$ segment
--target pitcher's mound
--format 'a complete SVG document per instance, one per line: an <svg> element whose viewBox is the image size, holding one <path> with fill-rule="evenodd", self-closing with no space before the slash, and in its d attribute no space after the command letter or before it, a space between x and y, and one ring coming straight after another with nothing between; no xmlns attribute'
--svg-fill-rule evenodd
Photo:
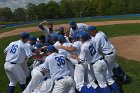
<svg viewBox="0 0 140 93"><path fill-rule="evenodd" d="M134 36L123 36L111 38L110 40L113 44L115 47L117 51L117 55L124 57L128 59L135 60L136 61L140 61L140 36L136 35L132 35Z"/></svg>

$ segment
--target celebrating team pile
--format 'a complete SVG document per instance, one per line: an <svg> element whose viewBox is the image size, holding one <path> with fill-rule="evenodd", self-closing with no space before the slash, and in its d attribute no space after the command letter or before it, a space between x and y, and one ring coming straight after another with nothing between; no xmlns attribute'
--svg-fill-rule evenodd
<svg viewBox="0 0 140 93"><path fill-rule="evenodd" d="M69 22L70 30L65 34L64 27L60 27L58 33L53 30L53 23L46 21L41 22L38 27L45 33L38 38L34 36L30 36L28 32L24 32L20 34L20 39L9 44L4 51L5 57L6 57L4 67L6 73L10 82L9 85L8 93L14 93L15 87L17 82L19 83L21 90L22 88L22 93L113 93L123 93L122 86L123 83L127 83L128 76L124 72L121 68L115 61L116 51L114 47L106 36L102 31L98 31L95 26L89 26L83 23L77 23L73 20ZM42 25L47 24L47 29Z"/></svg>

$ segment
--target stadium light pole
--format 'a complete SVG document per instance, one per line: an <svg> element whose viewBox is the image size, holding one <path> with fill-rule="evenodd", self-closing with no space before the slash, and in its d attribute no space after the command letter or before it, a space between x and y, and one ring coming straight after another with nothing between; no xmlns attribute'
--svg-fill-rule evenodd
<svg viewBox="0 0 140 93"><path fill-rule="evenodd" d="M80 13L80 19L82 16L83 12L81 10Z"/></svg>

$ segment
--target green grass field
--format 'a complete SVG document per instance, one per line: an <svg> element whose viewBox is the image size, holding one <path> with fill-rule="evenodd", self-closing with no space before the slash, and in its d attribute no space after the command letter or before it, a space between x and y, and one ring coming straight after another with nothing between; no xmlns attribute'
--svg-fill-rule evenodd
<svg viewBox="0 0 140 93"><path fill-rule="evenodd" d="M116 61L121 65L124 70L132 79L132 83L128 85L125 85L123 86L125 93L140 93L140 87L139 89L140 83L140 72L139 74L140 68L140 63L132 60L130 60L117 56L117 60ZM100 30L105 32L108 37L122 36L125 35L138 35L140 34L140 30L139 26L140 24L124 24L122 25L114 25L106 26L102 26L96 27ZM0 93L7 93L7 87L9 82L6 75L4 70L3 68L4 60L3 51L8 44L13 41L18 40L18 36L11 36L13 37L9 37L0 39L1 43L0 41L1 48L0 46L0 62L1 60L0 69L0 81L1 79L0 86ZM17 87L15 93L21 93L19 87ZM34 32L36 33L32 33L30 34L37 35L42 34L39 32Z"/></svg>
<svg viewBox="0 0 140 93"><path fill-rule="evenodd" d="M96 22L107 21L111 21L124 20L140 20L140 17L138 16L134 16L136 17L131 17L117 18L88 18L81 20L76 20L76 22ZM37 23L34 23L27 25L20 26L16 27L4 28L0 28L0 33L9 31L14 30L18 28L22 28L29 27L37 26L39 23L40 22L35 22ZM63 20L59 21L55 21L54 23L55 25L58 24L65 24L69 23L69 20Z"/></svg>

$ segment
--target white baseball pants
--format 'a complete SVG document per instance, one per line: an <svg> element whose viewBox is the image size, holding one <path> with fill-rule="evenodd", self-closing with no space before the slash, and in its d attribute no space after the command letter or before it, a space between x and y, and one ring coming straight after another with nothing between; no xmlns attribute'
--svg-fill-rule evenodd
<svg viewBox="0 0 140 93"><path fill-rule="evenodd" d="M95 62L96 63L92 65L93 70L97 81L98 81L99 86L102 88L104 88L108 86L107 84L111 85L115 82L114 81L111 76L111 73L113 73L109 70L107 65L105 61L103 60L99 60Z"/></svg>
<svg viewBox="0 0 140 93"><path fill-rule="evenodd" d="M112 72L113 68L117 68L119 65L115 62L116 56L116 52L114 50L113 54L107 55L104 56L104 58L107 63L107 64Z"/></svg>
<svg viewBox="0 0 140 93"><path fill-rule="evenodd" d="M32 78L25 90L24 89L23 93L31 93L42 81L43 83L43 81L45 77L46 76L42 74L38 69L34 68L31 73Z"/></svg>
<svg viewBox="0 0 140 93"><path fill-rule="evenodd" d="M71 76L64 76L64 78L57 81L56 79L54 83L54 89L53 87L52 93L75 93L75 83Z"/></svg>
<svg viewBox="0 0 140 93"><path fill-rule="evenodd" d="M10 62L6 62L4 65L4 69L5 69L7 75L10 82L9 86L16 86L17 81L21 84L26 84L26 76L21 66L21 64L11 64Z"/></svg>

